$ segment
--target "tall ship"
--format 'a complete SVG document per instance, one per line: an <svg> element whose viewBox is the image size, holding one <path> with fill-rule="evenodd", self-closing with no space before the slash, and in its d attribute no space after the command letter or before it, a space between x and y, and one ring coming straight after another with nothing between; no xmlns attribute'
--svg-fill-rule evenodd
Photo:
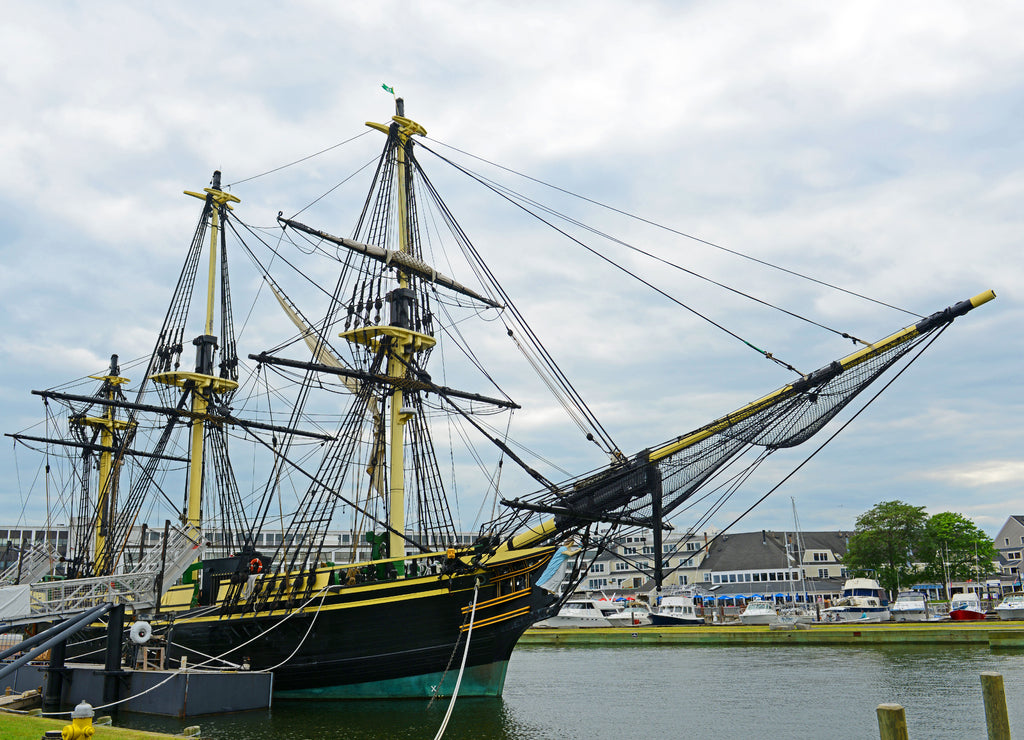
<svg viewBox="0 0 1024 740"><path fill-rule="evenodd" d="M20 612L3 614L9 625L43 625L115 600L127 606L133 639L160 643L170 664L274 672L274 696L312 699L501 695L512 649L527 627L554 615L586 574L590 557L629 532L652 532L655 554L678 515L707 491L731 490L772 453L808 441L875 379L915 356L955 319L995 297L990 291L939 311L874 342L857 340L855 351L809 372L794 371L792 382L699 427L638 451L621 451L505 289L424 172L416 155L427 143L424 126L407 117L400 101L390 122L368 124L385 140L350 237L279 214L275 228L255 228L240 220L244 205L216 172L207 188L186 193L197 200L199 219L152 352L129 367L115 356L80 389L67 385L40 391L47 417L46 428L9 435L47 456L47 471L63 491L53 504L72 530L68 553L26 548L1 588L25 593ZM512 437L508 418L519 406L487 364L488 347L471 348L464 325L475 319L521 351L606 462L602 467L559 479L541 472L532 453ZM457 436L490 449L489 476L473 475L465 485L488 489L496 505L468 542L461 537L451 505L459 465L448 445ZM283 333L260 327L265 345L239 350L228 254L253 266L262 296L271 300ZM98 624L73 638L68 657L86 660L103 646ZM478 374L438 372L432 359L460 352ZM508 494L500 471L514 465L529 485ZM569 544L575 554L551 587L553 561ZM341 529L352 534L343 559L328 538ZM655 556L650 573L660 585L667 566ZM457 275L445 251L459 255Z"/></svg>

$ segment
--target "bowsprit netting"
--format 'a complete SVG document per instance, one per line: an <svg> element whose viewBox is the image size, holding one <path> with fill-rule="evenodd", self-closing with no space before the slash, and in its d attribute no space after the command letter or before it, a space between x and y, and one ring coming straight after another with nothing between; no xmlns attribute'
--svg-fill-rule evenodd
<svg viewBox="0 0 1024 740"><path fill-rule="evenodd" d="M876 343L844 357L690 433L592 475L564 483L556 493L545 492L530 500L505 501L517 514L491 523L492 532L504 532L506 527L522 524L522 511L553 514L553 518L515 539L515 546L526 546L569 536L598 522L660 529L664 520L702 489L724 477L724 471L751 448L763 448L754 466L774 450L796 446L810 439L860 393L896 363L958 317L995 297L990 291L939 312Z"/></svg>

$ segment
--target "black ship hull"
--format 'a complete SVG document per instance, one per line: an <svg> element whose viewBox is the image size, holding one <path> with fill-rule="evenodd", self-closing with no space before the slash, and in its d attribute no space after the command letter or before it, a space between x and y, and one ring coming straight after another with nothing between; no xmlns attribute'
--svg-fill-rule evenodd
<svg viewBox="0 0 1024 740"><path fill-rule="evenodd" d="M485 566L472 572L448 576L425 576L370 584L337 587L306 600L302 608L254 610L223 605L213 612L201 607L176 614L167 631L167 655L172 664L186 657L189 664L200 664L213 655L236 664L248 664L252 670L274 671L274 697L326 699L363 698L408 698L452 695L469 640L469 648L458 692L464 696L499 696L502 692L508 660L519 637L533 623L545 617L556 598L534 584L552 554L548 547L522 558L504 559L498 568ZM472 607L477 582L476 609Z"/></svg>

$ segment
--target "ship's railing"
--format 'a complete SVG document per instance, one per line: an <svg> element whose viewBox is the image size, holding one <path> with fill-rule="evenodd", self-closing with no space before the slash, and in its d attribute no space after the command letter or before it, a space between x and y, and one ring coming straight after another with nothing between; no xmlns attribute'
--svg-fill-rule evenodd
<svg viewBox="0 0 1024 740"><path fill-rule="evenodd" d="M128 573L94 577L34 582L30 588L30 610L28 614L6 614L4 619L23 622L26 618L40 619L77 613L109 601L124 603L137 612L154 608L168 588L178 580L189 565L202 556L204 545L201 530L189 526L185 530L169 529L166 549L162 537L137 567Z"/></svg>
<svg viewBox="0 0 1024 740"><path fill-rule="evenodd" d="M33 583L41 579L50 572L54 564L60 560L60 556L55 547L47 542L35 542L30 546L26 546L19 558L0 574L0 585L15 585L21 583Z"/></svg>

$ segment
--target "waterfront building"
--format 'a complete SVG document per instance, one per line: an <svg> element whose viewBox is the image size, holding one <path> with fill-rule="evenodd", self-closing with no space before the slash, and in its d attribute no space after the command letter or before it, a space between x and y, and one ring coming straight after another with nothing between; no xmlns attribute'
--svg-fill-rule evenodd
<svg viewBox="0 0 1024 740"><path fill-rule="evenodd" d="M1022 572L1022 552L1024 552L1024 515L1011 515L996 536L994 541L994 545L1000 556L999 568L1004 579L1008 577L1019 584Z"/></svg>
<svg viewBox="0 0 1024 740"><path fill-rule="evenodd" d="M763 530L752 532L728 533L712 542L698 572L700 583L710 591L729 595L770 594L792 594L801 598L830 598L840 595L848 573L842 562L850 533L845 531L806 532L800 533Z"/></svg>

